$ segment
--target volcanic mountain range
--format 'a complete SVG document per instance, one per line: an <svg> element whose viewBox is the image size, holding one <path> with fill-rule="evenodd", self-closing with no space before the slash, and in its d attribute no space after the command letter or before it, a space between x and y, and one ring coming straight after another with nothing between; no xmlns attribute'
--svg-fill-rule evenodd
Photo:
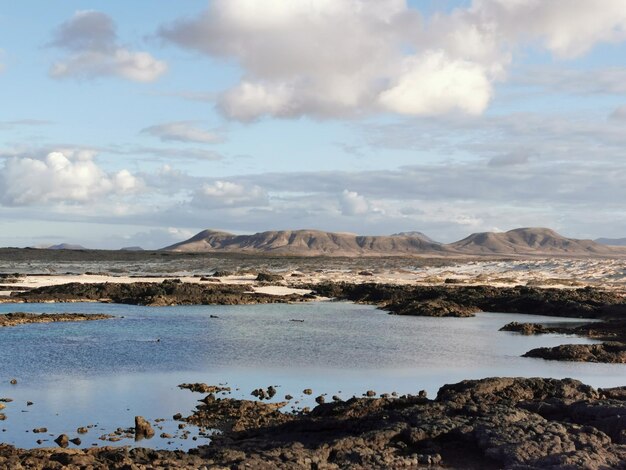
<svg viewBox="0 0 626 470"><path fill-rule="evenodd" d="M205 230L185 241L164 248L162 250L180 252L222 252L259 253L301 256L398 256L417 255L446 256L474 256L478 255L509 256L527 255L544 256L588 256L609 257L626 255L626 248L605 245L591 240L583 240L567 238L550 229L544 228L520 228L504 232L489 232L475 233L459 241L448 244L438 243L420 232L404 232L387 236L365 236L348 233L339 233L311 230L299 230L269 231L246 235L237 235L221 231Z"/></svg>

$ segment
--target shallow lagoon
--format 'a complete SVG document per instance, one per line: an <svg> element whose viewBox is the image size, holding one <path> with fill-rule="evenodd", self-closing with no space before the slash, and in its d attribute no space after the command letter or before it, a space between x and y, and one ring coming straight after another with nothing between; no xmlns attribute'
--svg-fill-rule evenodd
<svg viewBox="0 0 626 470"><path fill-rule="evenodd" d="M415 393L423 388L433 397L441 385L466 379L499 376L574 377L599 388L626 384L626 366L556 362L518 357L531 348L569 343L590 343L587 339L563 335L524 336L497 330L510 321L552 323L562 323L568 319L514 314L482 313L473 318L434 318L393 316L369 306L338 302L317 302L293 305L281 304L241 306L143 307L93 303L0 305L0 311L109 313L117 319L78 323L34 324L0 329L0 397L14 398L4 411L8 419L0 424L0 441L24 447L36 447L36 439L51 439L42 445L51 446L52 436L32 434L31 429L45 426L55 436L64 432L74 438L76 427L97 424L83 439L83 447L106 444L97 437L121 427L132 427L135 414L151 419L165 418L161 432L175 433L178 424L170 419L177 412L188 415L202 395L176 388L182 382L228 383L233 389L232 396L249 398L254 388L278 385L277 401L289 393L301 402L294 406L310 406L320 392L347 398L365 391ZM156 438L141 442L142 446L188 449L207 441ZM311 387L315 394L306 398L300 391ZM18 385L9 385L10 378L18 379ZM127 439L118 444L132 444ZM27 399L35 403L26 407Z"/></svg>

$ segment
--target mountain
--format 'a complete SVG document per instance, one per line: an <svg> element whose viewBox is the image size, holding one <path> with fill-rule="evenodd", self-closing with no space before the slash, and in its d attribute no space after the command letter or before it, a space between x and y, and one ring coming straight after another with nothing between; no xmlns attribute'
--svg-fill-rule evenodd
<svg viewBox="0 0 626 470"><path fill-rule="evenodd" d="M626 238L613 239L609 238L599 238L595 240L593 240L597 243L605 245L618 246L626 246Z"/></svg>
<svg viewBox="0 0 626 470"><path fill-rule="evenodd" d="M338 233L313 230L277 231L270 231L246 235L236 235L222 231L204 230L188 240L163 248L163 250L179 252L220 252L265 253L300 256L405 256L410 255L447 256L518 256L522 255L547 256L626 256L626 249L606 246L590 240L582 240L567 238L547 228L520 228L501 233L493 232L475 233L462 240L448 244L442 244L432 240L421 232L405 232L387 236L363 236L347 233Z"/></svg>
<svg viewBox="0 0 626 470"><path fill-rule="evenodd" d="M395 237L404 236L418 238L426 242L440 244L440 242L438 242L429 237L423 233L419 231L408 231L404 232L401 232L392 234L391 236Z"/></svg>
<svg viewBox="0 0 626 470"><path fill-rule="evenodd" d="M225 232L209 230L204 230L188 240L164 248L164 250L182 252L210 252L214 251L229 252L259 252L292 255L306 255L310 256L323 255L339 256L378 255L442 254L445 249L442 245L419 236L399 234L391 236L362 236L346 233L338 233L310 230L267 231L250 235L236 235Z"/></svg>
<svg viewBox="0 0 626 470"><path fill-rule="evenodd" d="M33 247L38 249L59 250L84 250L88 249L86 248L81 245L76 244L60 243L62 244L48 245L40 245Z"/></svg>
<svg viewBox="0 0 626 470"><path fill-rule="evenodd" d="M144 249L142 247L138 246L130 246L128 247L124 247L119 250L121 251L144 251Z"/></svg>
<svg viewBox="0 0 626 470"><path fill-rule="evenodd" d="M551 255L572 255L576 256L585 255L598 255L603 256L617 253L614 249L590 240L581 240L564 237L551 229L543 228L520 228L500 233L491 232L475 233L460 241L447 245L450 248L457 252L474 255L483 254L506 255L520 254Z"/></svg>

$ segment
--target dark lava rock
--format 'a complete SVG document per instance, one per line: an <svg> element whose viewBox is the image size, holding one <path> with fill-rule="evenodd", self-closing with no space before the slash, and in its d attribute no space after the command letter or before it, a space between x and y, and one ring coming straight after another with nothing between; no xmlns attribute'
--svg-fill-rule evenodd
<svg viewBox="0 0 626 470"><path fill-rule="evenodd" d="M307 395L311 395L313 393L312 389L308 388L303 390L303 394Z"/></svg>
<svg viewBox="0 0 626 470"><path fill-rule="evenodd" d="M593 288L567 289L547 289L524 286L511 287L469 286L448 285L444 286L415 286L366 283L361 284L325 282L306 286L314 291L317 295L377 305L382 309L402 315L437 316L470 316L480 311L511 313L527 313L566 317L591 318L622 318L626 310L626 301L620 294Z"/></svg>
<svg viewBox="0 0 626 470"><path fill-rule="evenodd" d="M10 384L15 385L18 383L16 379L11 379L10 382Z"/></svg>
<svg viewBox="0 0 626 470"><path fill-rule="evenodd" d="M53 286L47 286L20 293L14 293L13 297L28 302L61 302L92 301L111 302L125 304L155 306L182 305L230 305L297 302L306 301L302 296L295 294L281 296L258 293L254 292L252 287L247 285L209 284L183 283L166 280L161 283L142 282L130 283L101 283L91 284L71 283Z"/></svg>
<svg viewBox="0 0 626 470"><path fill-rule="evenodd" d="M213 385L208 385L204 383L193 383L189 384L185 383L177 386L182 389L187 389L193 392L204 393L212 393L229 392L231 391L230 387L219 386Z"/></svg>
<svg viewBox="0 0 626 470"><path fill-rule="evenodd" d="M112 468L168 468L349 469L442 468L485 469L624 469L626 460L626 401L615 399L575 380L507 378L490 378L481 380L470 380L442 387L434 400L410 395L399 398L354 398L344 402L321 404L308 413L295 414L279 412L281 405L241 400L213 399L200 406L188 421L204 429L220 429L221 433L211 434L211 443L192 450L188 453L146 449L113 448L71 449L19 449L0 443L0 468Z"/></svg>
<svg viewBox="0 0 626 470"><path fill-rule="evenodd" d="M271 273L263 272L259 272L256 278L256 281L261 282L268 282L272 283L282 281L284 280L284 277L281 275Z"/></svg>
<svg viewBox="0 0 626 470"><path fill-rule="evenodd" d="M34 433L45 433L49 430L47 428L43 427L39 428L36 428L31 431Z"/></svg>
<svg viewBox="0 0 626 470"><path fill-rule="evenodd" d="M149 439L153 437L155 433L152 427L149 422L140 416L135 416L135 430L134 428L135 435L135 439L137 440L145 438Z"/></svg>
<svg viewBox="0 0 626 470"><path fill-rule="evenodd" d="M569 344L552 347L544 347L531 350L524 354L523 357L541 358L548 360L553 360L583 362L610 363L626 363L626 345L621 343L603 343L601 344Z"/></svg>
<svg viewBox="0 0 626 470"><path fill-rule="evenodd" d="M319 396L315 398L316 403L320 404L320 405L325 403L325 397L323 395L319 395Z"/></svg>
<svg viewBox="0 0 626 470"><path fill-rule="evenodd" d="M80 446L82 442L80 438L76 437L77 438L70 439L69 443L70 442L75 445L78 446Z"/></svg>
<svg viewBox="0 0 626 470"><path fill-rule="evenodd" d="M512 322L503 326L499 331L503 331L518 332L524 335L528 335L543 334L549 332L544 326L540 324L530 323L524 323Z"/></svg>
<svg viewBox="0 0 626 470"><path fill-rule="evenodd" d="M80 427L75 431L80 434L84 434L88 433L88 429L85 427Z"/></svg>
<svg viewBox="0 0 626 470"><path fill-rule="evenodd" d="M60 434L54 441L58 446L64 448L68 447L69 443L69 439L67 435L63 434Z"/></svg>

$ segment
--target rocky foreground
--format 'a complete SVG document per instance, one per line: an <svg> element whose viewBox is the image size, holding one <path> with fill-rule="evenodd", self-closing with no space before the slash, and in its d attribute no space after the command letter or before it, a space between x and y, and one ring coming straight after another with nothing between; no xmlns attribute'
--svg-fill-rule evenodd
<svg viewBox="0 0 626 470"><path fill-rule="evenodd" d="M152 306L193 305L228 305L293 302L307 300L311 297L299 295L272 295L254 292L251 285L184 283L174 279L161 282L107 283L72 283L47 286L22 292L15 292L7 300L15 302L108 302L124 304Z"/></svg>
<svg viewBox="0 0 626 470"><path fill-rule="evenodd" d="M69 322L89 321L109 319L114 317L110 315L102 314L63 313L55 314L38 314L18 312L12 313L0 314L0 327L8 327L21 325L25 324L40 323Z"/></svg>
<svg viewBox="0 0 626 470"><path fill-rule="evenodd" d="M46 449L21 450L8 445L0 445L0 469L57 469L64 468L99 469L198 468L217 469L344 469L436 468L491 469L626 469L626 388L596 390L575 380L492 378L443 386L432 401L423 395L394 398L354 398L350 400L319 405L309 413L291 414L279 412L279 405L216 397L209 393L191 417L176 416L182 424L191 423L223 431L214 436L212 443L189 452L159 451L138 448Z"/></svg>

